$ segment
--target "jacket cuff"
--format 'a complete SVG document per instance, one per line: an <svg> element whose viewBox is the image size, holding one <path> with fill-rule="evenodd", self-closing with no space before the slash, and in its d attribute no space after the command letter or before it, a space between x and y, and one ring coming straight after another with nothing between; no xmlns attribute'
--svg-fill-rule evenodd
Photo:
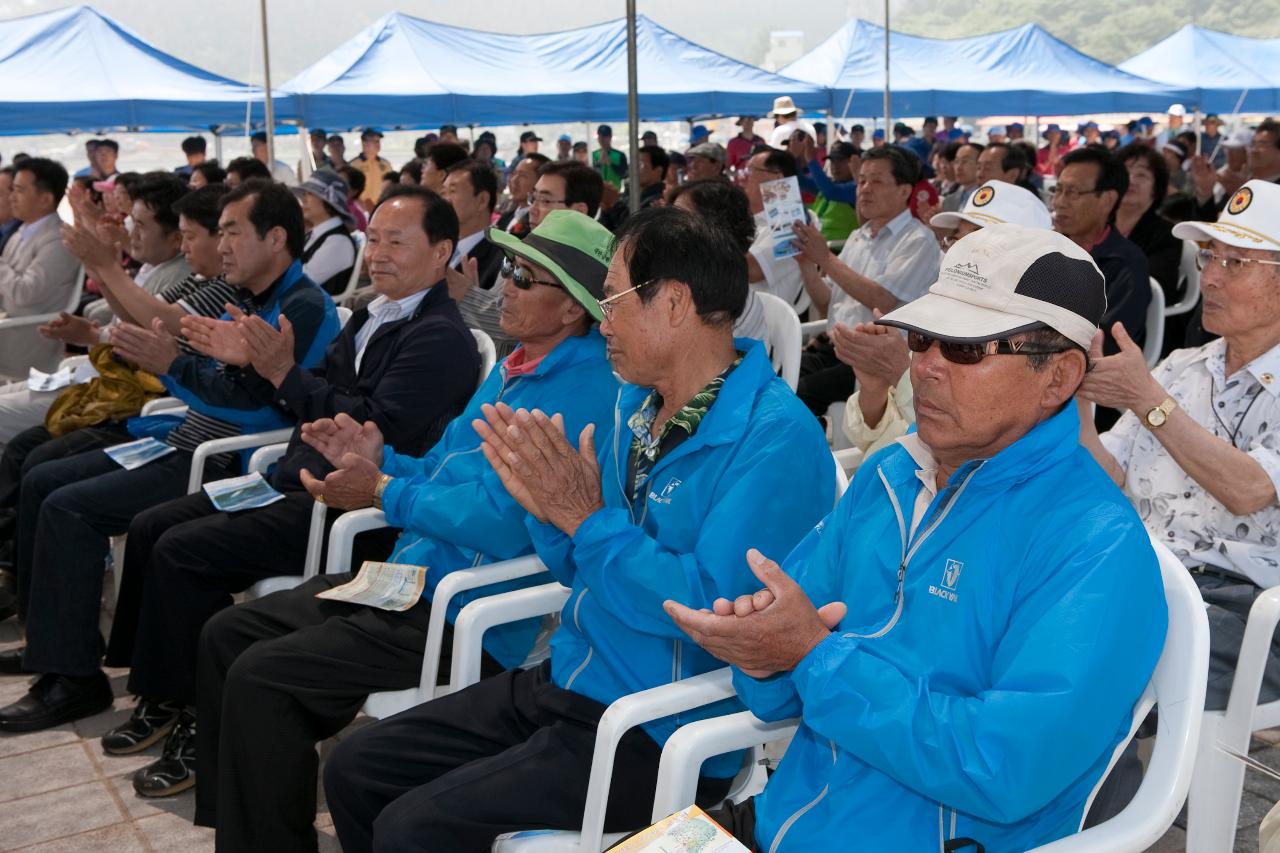
<svg viewBox="0 0 1280 853"><path fill-rule="evenodd" d="M280 386L276 388L273 395L276 403L296 412L293 401L305 395L306 392L302 368L296 362L286 375Z"/></svg>
<svg viewBox="0 0 1280 853"><path fill-rule="evenodd" d="M847 658L857 650L859 638L833 631L830 635L813 648L797 665L792 672L792 681L802 701L807 703L809 689L814 688L821 692L833 671L839 669Z"/></svg>
<svg viewBox="0 0 1280 853"><path fill-rule="evenodd" d="M403 529L407 527L407 518L410 512L413 498L412 494L408 494L409 478L396 477L389 482L382 494L382 508L387 521L390 526Z"/></svg>

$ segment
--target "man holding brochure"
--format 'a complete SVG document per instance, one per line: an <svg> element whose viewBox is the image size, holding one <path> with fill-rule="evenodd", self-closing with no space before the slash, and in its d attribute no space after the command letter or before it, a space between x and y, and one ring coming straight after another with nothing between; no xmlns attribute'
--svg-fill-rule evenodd
<svg viewBox="0 0 1280 853"><path fill-rule="evenodd" d="M132 666L128 690L140 698L130 720L103 735L104 752L115 755L137 753L168 734L162 758L134 775L134 788L145 797L171 795L194 785L194 724L196 650L201 627L214 613L232 604L231 596L265 577L300 572L307 545L313 501L301 484L300 472L305 469L324 477L334 467L294 430L288 449L266 482L260 477L189 495L139 514L129 528L122 586L107 655L108 666ZM409 185L392 189L378 205L369 224L366 256L377 299L355 313L317 366L308 370L293 361L292 326L284 318L278 331L259 318L234 311L231 319L185 318L185 334L194 347L225 363L251 368L274 386L274 404L303 424L341 414L375 425L389 441L413 454L426 453L474 392L480 363L476 346L442 280L458 238L458 221L450 204L428 189ZM241 511L227 501L246 494L260 499Z"/></svg>

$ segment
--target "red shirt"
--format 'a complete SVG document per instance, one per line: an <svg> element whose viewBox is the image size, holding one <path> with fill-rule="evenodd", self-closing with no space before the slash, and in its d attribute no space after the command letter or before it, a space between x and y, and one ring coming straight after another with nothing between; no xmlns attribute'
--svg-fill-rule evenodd
<svg viewBox="0 0 1280 853"><path fill-rule="evenodd" d="M751 150L758 145L764 144L764 140L760 137L753 134L752 138L748 140L739 134L728 142L726 148L727 163L730 168L737 169L743 168L750 158Z"/></svg>
<svg viewBox="0 0 1280 853"><path fill-rule="evenodd" d="M522 344L508 356L504 363L504 368L508 378L528 375L534 372L542 360L542 356L536 359L528 359L526 348Z"/></svg>

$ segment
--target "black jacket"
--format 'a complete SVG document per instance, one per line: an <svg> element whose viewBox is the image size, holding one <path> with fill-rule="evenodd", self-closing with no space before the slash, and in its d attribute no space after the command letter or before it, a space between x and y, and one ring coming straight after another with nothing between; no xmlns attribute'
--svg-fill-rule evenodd
<svg viewBox="0 0 1280 853"><path fill-rule="evenodd" d="M1153 205L1137 222L1128 237L1146 256L1150 275L1160 283L1166 295L1166 305L1178 299L1178 276L1182 253L1183 241L1172 235L1172 223L1160 216Z"/></svg>
<svg viewBox="0 0 1280 853"><path fill-rule="evenodd" d="M357 311L330 345L321 364L311 371L294 366L275 394L275 404L298 419L298 425L344 412L360 423L370 419L380 428L387 445L404 454L422 455L439 439L448 423L462 411L476 388L481 363L475 342L448 293L447 285L442 280L429 291L412 316L380 326L367 344L358 376L355 369L356 336L370 317L367 307ZM304 467L319 478L334 470L321 454L303 442L296 427L286 452L272 475L272 486L282 491L301 491L299 472Z"/></svg>
<svg viewBox="0 0 1280 853"><path fill-rule="evenodd" d="M468 253L467 257L477 261L478 284L481 289L487 290L492 288L498 277L504 256L503 250L486 237L478 242Z"/></svg>
<svg viewBox="0 0 1280 853"><path fill-rule="evenodd" d="M1105 334L1104 351L1107 356L1120 352L1111 335L1111 325L1117 321L1122 323L1126 331L1140 347L1145 341L1146 314L1151 298L1151 293L1147 260L1141 249L1111 226L1105 238L1089 252L1105 277L1107 307L1103 316L1102 327Z"/></svg>

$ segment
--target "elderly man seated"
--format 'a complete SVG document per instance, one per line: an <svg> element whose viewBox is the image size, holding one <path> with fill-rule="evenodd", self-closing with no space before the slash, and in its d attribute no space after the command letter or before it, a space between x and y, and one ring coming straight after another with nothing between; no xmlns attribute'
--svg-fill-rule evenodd
<svg viewBox="0 0 1280 853"><path fill-rule="evenodd" d="M369 225L368 260L377 300L356 312L313 369L297 364L292 355L293 334L286 321L278 332L260 318L240 316L234 321L192 317L183 320L187 336L197 348L222 362L254 370L274 387L274 403L303 424L342 414L375 425L389 441L415 455L427 452L474 393L480 362L475 343L442 281L458 237L458 221L447 201L422 187L394 187L376 208ZM232 603L230 596L267 577L301 571L314 503L300 482L303 469L325 477L334 467L302 439L299 427L268 479L281 498L267 506L224 512L202 490L142 512L130 523L107 659L110 666L131 666L128 690L141 698L129 720L102 736L103 751L115 755L137 753L168 734L161 760L134 775L134 789L146 797L175 794L194 784L195 667L199 632L209 617Z"/></svg>
<svg viewBox="0 0 1280 853"><path fill-rule="evenodd" d="M552 211L525 241L492 227L488 234L507 254L502 320L506 333L522 344L486 380L425 459L394 452L376 425L343 418L313 422L302 435L337 468L321 481L303 472L302 479L312 493L338 509L381 506L391 525L405 529L389 561L427 567L423 600L405 611L388 611L316 597L318 593L352 580L350 574L320 576L292 590L220 612L208 622L200 640L197 685L197 824L216 825L218 849L230 851L315 851L316 742L342 730L355 716L369 693L418 685L433 592L445 574L531 553L524 510L511 498L485 460L470 420L482 416L481 406L498 402L561 412L570 430L610 421L618 388L594 322L610 255L611 234L579 212ZM521 664L537 637L536 619L486 633L487 672Z"/></svg>
<svg viewBox="0 0 1280 853"><path fill-rule="evenodd" d="M567 429L556 415L491 407L476 428L485 436L484 453L525 509L537 551L555 579L573 589L551 641L551 660L539 668L504 673L361 730L341 744L326 767L324 788L345 851L486 851L499 833L525 828L580 826L598 721L609 703L628 694L719 668L719 662L689 644L662 612L662 601L673 595L694 608L709 607L717 597L747 592L755 584L743 555L752 547L788 549L831 507L834 480L830 454L813 420L774 372L760 342L732 338L732 324L746 297L745 259L733 237L695 214L665 206L636 213L621 227L601 306L611 362L627 384L618 399L612 435ZM606 827L627 829L648 821L661 746L677 725L666 718L627 734L619 748ZM736 768L720 759L705 768L721 796Z"/></svg>
<svg viewBox="0 0 1280 853"><path fill-rule="evenodd" d="M668 612L705 650L735 665L734 684L749 709L766 721L801 716L800 729L763 793L716 816L754 851L831 850L831 838L853 834L864 850L1027 850L1078 830L1094 789L1133 725L1133 711L1163 647L1167 616L1157 560L1136 512L1078 442L1079 420L1072 398L1086 372L1088 347L1104 308L1103 277L1086 252L1061 235L1004 224L985 227L952 247L929 294L879 321L908 330L918 430L860 469L840 505L779 567L763 553L752 554L752 567L766 588L734 600L716 600L710 613L669 601Z"/></svg>
<svg viewBox="0 0 1280 853"><path fill-rule="evenodd" d="M1083 398L1125 411L1114 427L1100 437L1086 425L1081 439L1134 504L1151 534L1166 543L1191 571L1209 610L1211 653L1206 708L1225 709L1250 607L1262 589L1280 584L1280 509L1277 498L1280 470L1280 286L1280 186L1254 179L1235 193L1217 222L1184 222L1174 227L1174 236L1207 244L1200 252L1204 328L1223 337L1200 347L1175 351L1150 373L1139 349L1118 323L1113 330L1121 352L1099 360L1080 391ZM1264 702L1280 699L1280 647L1270 657L1258 699Z"/></svg>

